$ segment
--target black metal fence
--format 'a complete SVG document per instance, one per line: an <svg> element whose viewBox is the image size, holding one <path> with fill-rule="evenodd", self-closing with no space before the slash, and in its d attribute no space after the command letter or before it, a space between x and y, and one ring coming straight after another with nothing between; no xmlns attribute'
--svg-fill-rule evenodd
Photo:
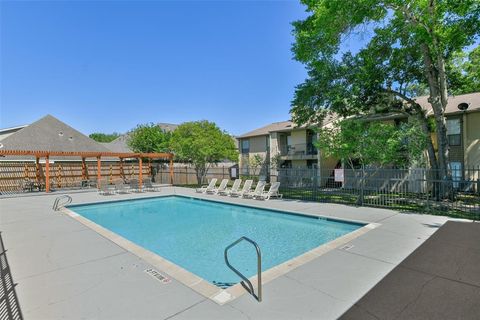
<svg viewBox="0 0 480 320"><path fill-rule="evenodd" d="M321 202L337 203L361 206L368 206L447 215L478 220L480 216L480 167L451 170L449 179L441 179L435 170L422 168L410 169L345 169L321 170L314 168L240 168L239 172L242 179L265 180L269 182L281 181L281 191L285 198ZM194 170L179 169L174 171L175 185L191 185L196 183ZM212 168L207 175L207 180L214 179L230 178L228 169L222 168Z"/></svg>

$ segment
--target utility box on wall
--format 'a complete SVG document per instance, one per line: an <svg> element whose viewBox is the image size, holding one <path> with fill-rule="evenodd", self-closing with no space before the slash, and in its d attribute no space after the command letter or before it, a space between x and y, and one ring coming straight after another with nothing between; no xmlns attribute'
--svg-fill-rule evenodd
<svg viewBox="0 0 480 320"><path fill-rule="evenodd" d="M230 167L229 170L230 179L238 179L239 177L239 168L238 164L237 164Z"/></svg>

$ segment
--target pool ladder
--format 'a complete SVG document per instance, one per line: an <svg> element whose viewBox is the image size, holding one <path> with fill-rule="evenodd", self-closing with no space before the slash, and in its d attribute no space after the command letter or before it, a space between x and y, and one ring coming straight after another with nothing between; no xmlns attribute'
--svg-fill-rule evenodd
<svg viewBox="0 0 480 320"><path fill-rule="evenodd" d="M59 211L60 209L66 205L71 203L72 202L72 198L68 195L64 195L57 197L54 202L52 209L55 211ZM64 199L66 199L66 201L62 203L60 201Z"/></svg>
<svg viewBox="0 0 480 320"><path fill-rule="evenodd" d="M257 243L247 237L243 236L225 248L224 255L226 265L242 279L241 284L258 302L262 302L262 291L261 270L261 266L262 262L260 249ZM239 271L231 265L228 259L228 250L235 246L242 241L246 241L250 243L255 247L257 255L257 294L255 294L253 286L250 280Z"/></svg>

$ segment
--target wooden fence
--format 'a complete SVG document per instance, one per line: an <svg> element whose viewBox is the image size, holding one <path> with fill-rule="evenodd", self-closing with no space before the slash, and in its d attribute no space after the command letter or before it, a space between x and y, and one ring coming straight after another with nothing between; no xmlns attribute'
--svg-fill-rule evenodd
<svg viewBox="0 0 480 320"><path fill-rule="evenodd" d="M196 173L193 167L187 165L183 166L175 165L173 172L173 185L197 185ZM229 168L231 164L224 165L220 164L220 165L209 168L204 183L208 182L210 179L215 178L219 179L230 178L229 172ZM158 183L170 183L169 172L168 166L162 166L158 171L155 177L155 181Z"/></svg>
<svg viewBox="0 0 480 320"><path fill-rule="evenodd" d="M36 162L0 162L0 193L22 192L26 181L33 183L37 186L45 184L45 163L40 163L37 168ZM89 181L96 183L97 177L97 162L86 162L86 166L82 167L82 162L56 162L50 164L50 183L52 188L73 188L82 187L82 182ZM137 162L124 162L122 167L118 162L101 162L101 177L111 183L117 179L127 179L138 178L139 172L139 167ZM144 177L151 176L151 166L145 163L141 171Z"/></svg>

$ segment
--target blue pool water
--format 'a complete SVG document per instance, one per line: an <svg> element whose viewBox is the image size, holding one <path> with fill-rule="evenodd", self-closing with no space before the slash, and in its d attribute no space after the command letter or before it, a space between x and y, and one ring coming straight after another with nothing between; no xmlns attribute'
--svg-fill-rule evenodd
<svg viewBox="0 0 480 320"><path fill-rule="evenodd" d="M219 286L235 284L241 280L224 264L224 248L242 236L246 236L256 241L262 250L263 271L304 253L320 245L360 228L361 224L351 223L292 214L287 213L176 196L153 198L87 205L69 206L73 211L139 245L153 252L195 274ZM232 264L249 277L256 274L256 255L253 246L245 241L228 251Z"/></svg>

